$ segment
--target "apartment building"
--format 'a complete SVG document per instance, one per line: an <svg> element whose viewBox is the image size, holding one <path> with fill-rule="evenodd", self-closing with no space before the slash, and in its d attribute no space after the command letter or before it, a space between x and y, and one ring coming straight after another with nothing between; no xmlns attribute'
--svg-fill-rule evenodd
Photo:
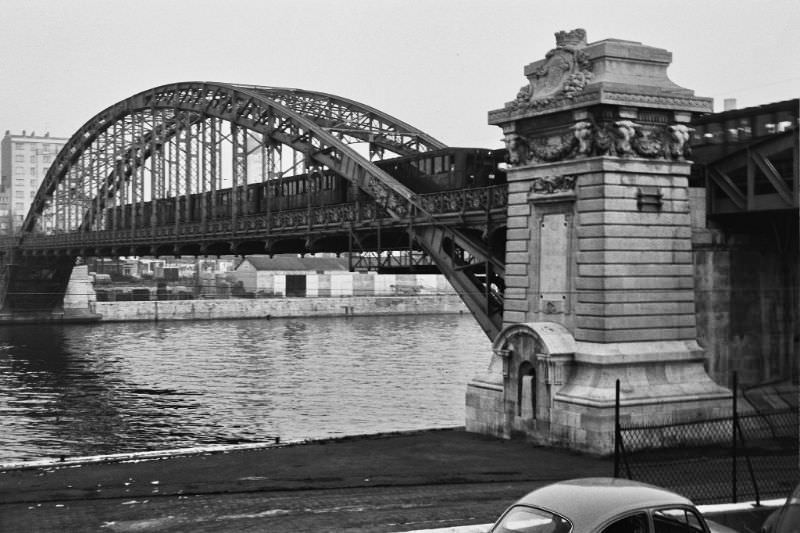
<svg viewBox="0 0 800 533"><path fill-rule="evenodd" d="M12 234L19 229L37 192L40 185L56 155L69 139L52 137L47 133L39 137L33 131L29 134L24 130L19 134L12 134L8 129L0 142L0 234Z"/></svg>

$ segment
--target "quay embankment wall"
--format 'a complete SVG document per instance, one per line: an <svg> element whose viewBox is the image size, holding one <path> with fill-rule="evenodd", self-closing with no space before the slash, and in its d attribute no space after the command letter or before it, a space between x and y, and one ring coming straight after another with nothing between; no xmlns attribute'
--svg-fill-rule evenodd
<svg viewBox="0 0 800 533"><path fill-rule="evenodd" d="M400 315L425 314L458 314L469 312L457 294L440 294L436 295L324 297L271 298L263 299L177 300L108 302L89 302L90 312L101 315L102 321L212 320L216 319L345 316Z"/></svg>

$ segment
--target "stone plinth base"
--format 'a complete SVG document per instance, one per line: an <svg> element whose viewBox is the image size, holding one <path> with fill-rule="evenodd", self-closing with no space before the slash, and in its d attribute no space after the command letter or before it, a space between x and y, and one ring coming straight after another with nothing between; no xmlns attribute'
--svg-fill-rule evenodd
<svg viewBox="0 0 800 533"><path fill-rule="evenodd" d="M503 405L503 383L492 383L475 379L467 385L466 401L465 426L466 431L471 432L501 437L505 437Z"/></svg>
<svg viewBox="0 0 800 533"><path fill-rule="evenodd" d="M601 344L578 343L573 369L568 382L554 394L548 440L553 444L598 454L613 454L614 444L616 380L620 379L620 418L623 425L657 425L716 418L731 415L731 392L713 382L704 370L702 351L694 341L674 341L670 342Z"/></svg>
<svg viewBox="0 0 800 533"><path fill-rule="evenodd" d="M466 430L506 438L522 438L543 445L551 445L602 455L614 453L616 382L620 380L620 420L623 425L653 425L712 419L731 415L731 391L714 383L705 371L702 349L693 341L669 341L642 343L569 343L570 335L563 326L551 323L528 323L509 326L500 333L493 346L494 354L487 373L472 380L467 389ZM675 446L677 442L665 442L664 445Z"/></svg>

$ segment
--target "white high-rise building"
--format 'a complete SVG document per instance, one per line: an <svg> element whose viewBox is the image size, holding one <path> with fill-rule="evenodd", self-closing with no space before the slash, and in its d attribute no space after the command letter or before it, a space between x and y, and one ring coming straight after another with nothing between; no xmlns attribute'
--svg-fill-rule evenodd
<svg viewBox="0 0 800 533"><path fill-rule="evenodd" d="M36 136L34 132L27 134L24 130L20 136L6 131L0 143L0 234L12 234L18 230L24 220L41 183L56 155L69 139L52 137L47 133L42 136Z"/></svg>

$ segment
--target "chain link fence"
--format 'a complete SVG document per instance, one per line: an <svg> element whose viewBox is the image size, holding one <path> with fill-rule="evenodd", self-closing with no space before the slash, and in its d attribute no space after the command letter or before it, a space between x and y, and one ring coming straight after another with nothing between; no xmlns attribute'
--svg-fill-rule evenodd
<svg viewBox="0 0 800 533"><path fill-rule="evenodd" d="M756 409L750 404L742 408L734 397L731 408L731 416L671 424L651 425L633 425L622 423L618 400L616 421L615 476L655 484L681 493L699 504L753 501L786 496L800 479L798 467L798 408L794 406L778 409Z"/></svg>

